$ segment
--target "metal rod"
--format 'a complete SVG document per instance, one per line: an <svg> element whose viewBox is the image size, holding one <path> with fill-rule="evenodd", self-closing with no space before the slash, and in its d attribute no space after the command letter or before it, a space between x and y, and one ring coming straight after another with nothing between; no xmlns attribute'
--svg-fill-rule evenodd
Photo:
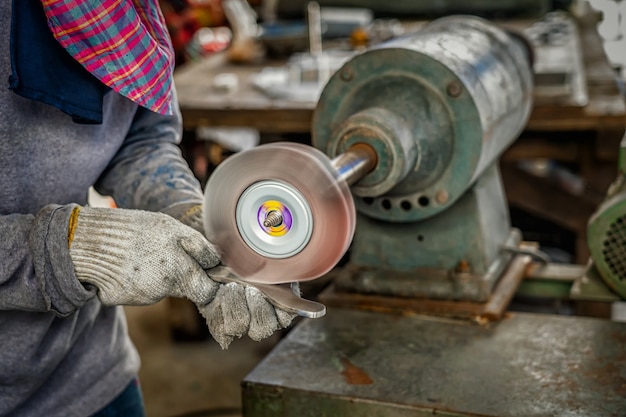
<svg viewBox="0 0 626 417"><path fill-rule="evenodd" d="M369 145L360 143L349 148L346 152L339 155L332 159L331 164L337 171L339 175L339 179L346 181L350 185L354 184L374 169L377 163L378 158L375 150Z"/></svg>
<svg viewBox="0 0 626 417"><path fill-rule="evenodd" d="M321 16L320 7L317 2L309 2L307 6L307 11L309 39L309 51L312 56L320 56L322 52L322 37Z"/></svg>
<svg viewBox="0 0 626 417"><path fill-rule="evenodd" d="M490 321L496 321L501 319L525 275L532 260L531 256L525 255L516 255L513 259L505 272L502 276L491 298L485 305L480 318Z"/></svg>

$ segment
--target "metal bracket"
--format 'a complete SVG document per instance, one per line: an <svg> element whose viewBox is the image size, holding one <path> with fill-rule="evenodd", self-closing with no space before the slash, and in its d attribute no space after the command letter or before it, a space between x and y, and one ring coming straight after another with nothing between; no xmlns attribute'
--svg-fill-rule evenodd
<svg viewBox="0 0 626 417"><path fill-rule="evenodd" d="M225 283L235 282L245 286L253 287L259 290L272 305L288 312L293 313L306 318L320 318L326 314L326 306L320 303L302 298L297 283L285 284L269 284L257 283L246 281L238 277L226 266L219 266L210 270L210 277L214 280L221 283Z"/></svg>
<svg viewBox="0 0 626 417"><path fill-rule="evenodd" d="M539 248L530 247L527 245L522 244L518 246L502 245L500 250L507 252L517 255L525 255L529 256L536 261L546 266L550 261L550 257L544 252L538 249Z"/></svg>

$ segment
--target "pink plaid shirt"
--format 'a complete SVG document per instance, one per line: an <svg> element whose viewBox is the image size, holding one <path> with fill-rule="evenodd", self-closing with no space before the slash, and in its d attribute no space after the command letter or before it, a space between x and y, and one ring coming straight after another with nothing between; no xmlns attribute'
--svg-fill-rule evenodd
<svg viewBox="0 0 626 417"><path fill-rule="evenodd" d="M173 51L166 25L157 0L42 0L49 27L57 41L85 68L107 86L140 105L160 114L173 114L172 91Z"/></svg>

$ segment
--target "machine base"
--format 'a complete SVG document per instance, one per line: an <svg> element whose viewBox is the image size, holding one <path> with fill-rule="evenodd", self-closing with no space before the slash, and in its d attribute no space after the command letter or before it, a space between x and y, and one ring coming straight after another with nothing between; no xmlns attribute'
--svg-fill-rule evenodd
<svg viewBox="0 0 626 417"><path fill-rule="evenodd" d="M626 410L626 325L599 319L515 313L494 325L487 327L442 319L429 319L345 309L330 308L325 318L301 322L243 381L244 417L298 416L407 417L439 415L456 416L619 416Z"/></svg>
<svg viewBox="0 0 626 417"><path fill-rule="evenodd" d="M472 303L487 303L492 296L499 281L512 259L511 253L501 249L499 254L484 273L477 273L468 271L430 268L416 268L410 271L387 269L383 267L363 266L350 264L338 271L333 273L336 286L339 291L388 296L457 301L462 300ZM521 232L512 228L508 238L504 243L502 247L517 248L521 242Z"/></svg>
<svg viewBox="0 0 626 417"><path fill-rule="evenodd" d="M480 323L484 323L501 319L524 277L531 262L531 257L527 255L515 255L504 271L498 267L498 281L486 302L443 300L409 297L397 297L385 295L360 293L343 291L338 284L341 276L345 276L346 272L338 270L338 277L332 276L336 284L326 289L319 297L320 302L328 306L344 308L355 308L378 312L383 312L399 314L420 314L474 321Z"/></svg>
<svg viewBox="0 0 626 417"><path fill-rule="evenodd" d="M511 254L501 250L503 246L516 247L521 239L521 232L510 227L508 208L502 187L498 166L494 163L463 196L448 209L427 220L409 223L380 221L363 215L358 216L355 235L350 252L350 263L336 279L337 287L347 291L405 297L486 302L490 298L497 281L511 259Z"/></svg>

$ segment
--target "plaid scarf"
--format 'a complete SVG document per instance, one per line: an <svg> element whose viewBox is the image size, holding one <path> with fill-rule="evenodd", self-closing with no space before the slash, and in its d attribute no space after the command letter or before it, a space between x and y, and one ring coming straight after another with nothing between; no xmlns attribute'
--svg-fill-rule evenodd
<svg viewBox="0 0 626 417"><path fill-rule="evenodd" d="M158 0L42 0L45 14L50 28L55 38L73 58L104 84L138 104L160 114L173 114L172 91L173 51L164 19L159 8Z"/></svg>

